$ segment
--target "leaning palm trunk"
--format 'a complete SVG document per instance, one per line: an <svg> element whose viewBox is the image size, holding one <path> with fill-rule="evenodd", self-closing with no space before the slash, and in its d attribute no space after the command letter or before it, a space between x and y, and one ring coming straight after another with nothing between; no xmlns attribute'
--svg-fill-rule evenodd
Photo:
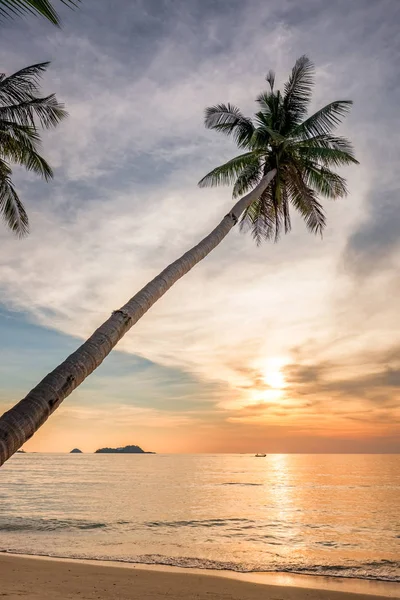
<svg viewBox="0 0 400 600"><path fill-rule="evenodd" d="M263 177L259 184L249 193L238 201L215 229L197 245L171 264L134 296L121 308L113 312L110 318L97 329L87 341L49 374L22 400L0 418L0 466L26 442L58 407L66 397L74 391L102 362L128 330L150 309L153 304L167 292L169 288L204 258L222 241L237 222L241 214L263 193L275 176L277 170L273 169Z"/></svg>

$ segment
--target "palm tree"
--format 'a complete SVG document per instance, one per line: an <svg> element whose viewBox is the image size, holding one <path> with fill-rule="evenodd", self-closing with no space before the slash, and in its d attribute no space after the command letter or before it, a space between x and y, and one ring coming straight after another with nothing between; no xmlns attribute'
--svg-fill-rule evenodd
<svg viewBox="0 0 400 600"><path fill-rule="evenodd" d="M43 16L56 26L60 26L60 21L57 13L52 4L49 0L0 0L0 18L5 17L23 16L25 14L31 14ZM59 0L64 4L73 7L81 0Z"/></svg>
<svg viewBox="0 0 400 600"><path fill-rule="evenodd" d="M42 176L47 180L54 176L51 167L39 153L40 147L40 136L38 132L38 124L44 128L55 127L67 114L62 104L58 103L54 94L44 97L38 97L39 87L38 83L41 75L46 69L49 63L42 63L27 67L7 77L5 74L0 74L0 213L11 230L19 236L27 235L29 228L28 217L11 180L12 173L10 162L19 165Z"/></svg>
<svg viewBox="0 0 400 600"><path fill-rule="evenodd" d="M304 217L307 227L313 232L321 232L325 225L323 210L317 199L317 195L335 198L346 194L345 180L329 168L356 162L351 145L345 139L333 136L332 131L349 109L352 102L340 101L332 102L306 119L313 83L313 65L304 55L296 63L282 93L274 90L274 76L271 71L267 77L269 88L256 99L260 108L253 121L245 117L235 106L221 105L206 109L205 126L233 136L238 146L248 151L212 171L201 180L200 186L234 183L233 193L235 197L245 193L211 233L163 271L101 325L85 343L44 379L22 400L0 418L0 466L45 422L48 417L83 380L98 367L123 336L169 288L206 256L220 243L239 220L250 225L256 240L277 238L282 228L287 232L290 228L289 205L293 206Z"/></svg>

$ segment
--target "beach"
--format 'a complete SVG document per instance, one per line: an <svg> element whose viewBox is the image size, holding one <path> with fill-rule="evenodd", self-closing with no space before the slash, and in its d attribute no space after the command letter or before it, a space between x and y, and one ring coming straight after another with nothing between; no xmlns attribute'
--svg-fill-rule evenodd
<svg viewBox="0 0 400 600"><path fill-rule="evenodd" d="M260 582L244 581L237 577L206 574L173 570L146 569L132 565L127 566L112 564L108 565L30 557L0 555L0 596L6 600L20 600L24 598L31 600L130 600L134 599L147 600L330 600L360 600L365 597L371 600L400 597L395 590L399 588L394 584L382 584L385 594L357 593L288 585L271 585ZM318 578L309 578L315 580L315 585L319 587ZM321 586L327 585L321 579ZM369 582L361 582L364 586Z"/></svg>

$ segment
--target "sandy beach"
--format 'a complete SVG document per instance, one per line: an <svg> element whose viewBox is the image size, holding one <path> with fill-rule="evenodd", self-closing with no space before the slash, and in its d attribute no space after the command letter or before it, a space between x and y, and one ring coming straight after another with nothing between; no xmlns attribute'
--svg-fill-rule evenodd
<svg viewBox="0 0 400 600"><path fill-rule="evenodd" d="M159 570L125 566L83 563L76 561L50 560L39 558L2 555L0 559L0 596L6 600L18 600L25 598L32 600L108 600L112 599L125 600L139 599L144 600L186 600L190 599L203 600L360 600L365 597L371 600L382 600L386 598L398 598L395 585L387 585L385 595L374 595L305 587L294 587L290 585L274 585L244 581L239 578L188 572L181 573L176 570Z"/></svg>

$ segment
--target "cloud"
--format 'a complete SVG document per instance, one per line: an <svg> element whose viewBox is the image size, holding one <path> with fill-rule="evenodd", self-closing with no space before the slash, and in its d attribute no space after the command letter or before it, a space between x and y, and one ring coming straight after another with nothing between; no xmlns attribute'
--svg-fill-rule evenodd
<svg viewBox="0 0 400 600"><path fill-rule="evenodd" d="M180 414L165 414L165 412L149 409L123 405L118 405L113 407L112 415L106 407L93 409L92 407L72 406L74 407L66 406L60 414L64 419L90 421L94 424L100 423L103 427L112 429L116 427L127 426L128 423L134 422L137 427L163 428L187 426L192 420L187 416Z"/></svg>
<svg viewBox="0 0 400 600"><path fill-rule="evenodd" d="M366 215L349 238L344 253L343 262L346 268L364 277L370 277L376 270L385 271L394 267L398 267L397 254L400 244L399 232L400 228L400 214L399 210L400 188L389 190L380 190L377 182L377 189L367 198L366 209Z"/></svg>
<svg viewBox="0 0 400 600"><path fill-rule="evenodd" d="M349 398L369 400L373 404L382 405L386 404L395 405L397 401L393 401L396 396L400 397L400 361L396 367L385 365L375 366L376 372L351 375L345 378L338 377L338 373L343 372L345 368L343 364L339 365L333 363L320 365L316 364L310 366L304 365L286 365L285 372L289 387L288 394L297 392L308 398L316 397L321 398L328 397L329 401L342 399L346 403Z"/></svg>

